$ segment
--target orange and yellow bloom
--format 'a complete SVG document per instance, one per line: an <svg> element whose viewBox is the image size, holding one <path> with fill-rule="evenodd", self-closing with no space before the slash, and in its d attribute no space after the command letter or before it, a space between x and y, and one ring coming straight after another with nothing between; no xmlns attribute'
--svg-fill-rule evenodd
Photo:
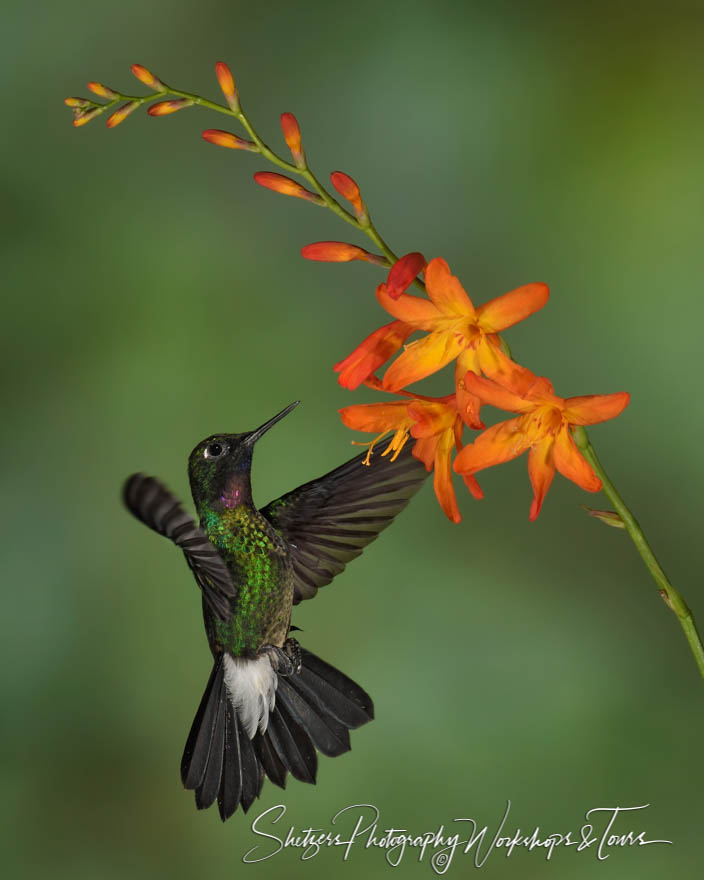
<svg viewBox="0 0 704 880"><path fill-rule="evenodd" d="M571 426L585 426L609 420L620 414L629 402L629 394L625 392L603 395L591 395L564 399L555 395L552 384L545 378L539 378L528 370L517 365L511 376L511 384L501 383L468 372L465 378L466 388L483 402L504 410L519 413L518 417L501 422L486 430L458 454L453 468L459 473L470 476L485 468L508 461L528 451L528 469L534 495L530 513L531 522L537 517L556 470L587 491L594 492L601 490L601 482L577 447L570 431Z"/></svg>
<svg viewBox="0 0 704 880"><path fill-rule="evenodd" d="M478 399L464 387L464 375L470 370L492 376L502 375L510 362L501 349L498 333L532 314L544 306L549 296L548 286L541 284L527 284L476 308L457 278L451 274L448 264L442 258L435 258L426 266L427 299L406 294L391 296L383 283L377 289L377 299L386 311L415 330L428 331L428 335L410 344L389 368L384 376L383 385L386 390L396 391L437 371L456 359L455 382L460 414L469 427L480 427Z"/></svg>
<svg viewBox="0 0 704 880"><path fill-rule="evenodd" d="M463 424L457 411L454 394L441 398L419 398L409 394L406 399L389 402L349 406L339 410L343 423L353 429L378 434L369 444L367 463L376 444L390 432L394 433L382 455L390 454L393 461L410 437L416 439L412 454L424 463L428 471L434 470L434 487L437 498L444 512L453 522L458 523L461 519L452 482L451 456L454 449L462 450L461 439ZM464 478L466 485L476 498L481 498L483 494L475 478L471 475Z"/></svg>

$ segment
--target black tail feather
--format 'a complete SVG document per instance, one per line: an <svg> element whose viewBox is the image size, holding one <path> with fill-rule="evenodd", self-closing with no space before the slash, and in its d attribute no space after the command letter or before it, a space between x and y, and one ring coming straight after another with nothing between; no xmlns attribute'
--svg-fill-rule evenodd
<svg viewBox="0 0 704 880"><path fill-rule="evenodd" d="M253 741L258 757L267 776L273 783L283 789L286 785L287 770L285 766L279 758L277 753L272 744L268 731L263 735L256 736Z"/></svg>
<svg viewBox="0 0 704 880"><path fill-rule="evenodd" d="M181 776L184 787L188 789L196 789L200 787L204 779L220 703L224 690L224 674L221 655L216 660L188 737L181 762Z"/></svg>
<svg viewBox="0 0 704 880"><path fill-rule="evenodd" d="M196 805L200 809L208 807L217 799L221 817L225 822L240 805L245 813L260 794L265 776L278 786L284 789L288 772L301 781L315 784L317 769L317 750L329 756L336 756L350 750L349 730L373 720L373 704L368 694L347 676L309 652L302 650L302 670L287 677L279 676L274 709L270 712L267 730L250 740L234 709L225 684L223 656L217 657L188 737L181 764L181 773L184 787L195 790Z"/></svg>
<svg viewBox="0 0 704 880"><path fill-rule="evenodd" d="M218 796L218 804L221 817L224 821L235 812L242 796L243 780L242 764L240 748L239 725L231 702L227 699L226 704L227 713L226 717L224 763L220 790Z"/></svg>
<svg viewBox="0 0 704 880"><path fill-rule="evenodd" d="M278 700L273 712L270 716L267 732L270 737L273 746L279 758L289 772L299 781L315 784L317 768L317 758L313 744L303 728L293 719Z"/></svg>

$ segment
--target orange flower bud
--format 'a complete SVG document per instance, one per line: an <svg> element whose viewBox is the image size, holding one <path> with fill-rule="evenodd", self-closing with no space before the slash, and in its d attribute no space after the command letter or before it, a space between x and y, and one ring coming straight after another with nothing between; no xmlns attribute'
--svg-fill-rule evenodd
<svg viewBox="0 0 704 880"><path fill-rule="evenodd" d="M114 128L126 119L139 105L139 101L130 101L123 105L117 110L105 121L108 128Z"/></svg>
<svg viewBox="0 0 704 880"><path fill-rule="evenodd" d="M347 262L357 260L386 264L385 258L374 255L359 247L346 243L334 241L324 241L310 244L303 247L300 254L305 258L314 261Z"/></svg>
<svg viewBox="0 0 704 880"><path fill-rule="evenodd" d="M252 142L239 137L229 132L221 130L210 129L202 132L203 139L212 144L233 149L243 149L258 152L258 147Z"/></svg>
<svg viewBox="0 0 704 880"><path fill-rule="evenodd" d="M387 292L392 299L398 299L401 294L405 292L419 273L425 268L426 262L422 254L418 252L412 252L400 258L392 267L388 275L385 287Z"/></svg>
<svg viewBox="0 0 704 880"><path fill-rule="evenodd" d="M320 196L307 190L302 186L289 178L274 172L256 172L253 179L260 185L264 187L285 195L302 198L321 206L325 204Z"/></svg>
<svg viewBox="0 0 704 880"><path fill-rule="evenodd" d="M64 99L65 105L72 108L82 109L86 109L90 107L93 103L91 100L78 97L68 97Z"/></svg>
<svg viewBox="0 0 704 880"><path fill-rule="evenodd" d="M78 110L74 110L74 115L73 124L75 127L79 127L87 123L100 113L100 107L94 107L84 111Z"/></svg>
<svg viewBox="0 0 704 880"><path fill-rule="evenodd" d="M281 126L284 138L290 150L295 163L300 168L305 167L305 161L303 155L301 143L301 135L298 123L294 115L290 113L283 113L281 116Z"/></svg>
<svg viewBox="0 0 704 880"><path fill-rule="evenodd" d="M355 181L345 173L337 171L332 173L330 177L332 185L337 191L341 195L352 204L358 216L363 215L365 211L359 188Z"/></svg>
<svg viewBox="0 0 704 880"><path fill-rule="evenodd" d="M216 75L221 89L230 107L234 112L238 112L240 108L239 103L238 94L230 68L224 62L218 61L215 66Z"/></svg>
<svg viewBox="0 0 704 880"><path fill-rule="evenodd" d="M108 87L98 82L91 81L86 86L94 93L102 97L111 99L114 98L119 97L118 94Z"/></svg>
<svg viewBox="0 0 704 880"><path fill-rule="evenodd" d="M193 105L193 101L188 98L179 98L179 99L157 102L149 107L148 112L149 116L161 116L170 114Z"/></svg>
<svg viewBox="0 0 704 880"><path fill-rule="evenodd" d="M166 91L166 86L144 66L137 64L132 64L131 69L136 78L140 80L144 84L156 91Z"/></svg>

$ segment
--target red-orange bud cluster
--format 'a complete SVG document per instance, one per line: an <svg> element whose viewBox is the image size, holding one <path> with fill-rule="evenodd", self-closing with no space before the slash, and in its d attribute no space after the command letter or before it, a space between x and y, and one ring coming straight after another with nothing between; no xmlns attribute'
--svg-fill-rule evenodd
<svg viewBox="0 0 704 880"><path fill-rule="evenodd" d="M337 191L341 195L352 204L358 216L362 216L365 212L364 204L363 204L359 187L351 177L341 171L337 171L332 173L330 177L332 185Z"/></svg>
<svg viewBox="0 0 704 880"><path fill-rule="evenodd" d="M290 113L283 113L281 116L281 126L284 138L290 150L295 163L300 168L305 167L305 161L303 155L302 149L300 128L294 115Z"/></svg>
<svg viewBox="0 0 704 880"><path fill-rule="evenodd" d="M142 65L134 64L131 67L132 72L136 78L140 80L144 84L156 91L162 91L166 90L165 85L150 71Z"/></svg>
<svg viewBox="0 0 704 880"><path fill-rule="evenodd" d="M305 258L314 261L339 262L346 262L360 260L387 266L385 258L371 253L357 246L347 243L332 241L324 241L310 244L303 247L300 254Z"/></svg>
<svg viewBox="0 0 704 880"><path fill-rule="evenodd" d="M122 122L139 106L140 102L136 101L131 101L121 106L118 110L116 110L106 121L107 128L114 128Z"/></svg>
<svg viewBox="0 0 704 880"><path fill-rule="evenodd" d="M401 294L405 292L420 272L424 270L426 263L424 256L418 252L412 252L400 258L392 267L390 271L385 285L387 293L394 299L398 299Z"/></svg>
<svg viewBox="0 0 704 880"><path fill-rule="evenodd" d="M258 152L258 147L253 142L246 140L226 131L213 129L202 131L202 136L204 140L215 145L232 149L243 149Z"/></svg>
<svg viewBox="0 0 704 880"><path fill-rule="evenodd" d="M215 66L216 75L221 89L230 107L234 112L238 112L240 108L238 94L232 73L228 65L223 62L218 61Z"/></svg>
<svg viewBox="0 0 704 880"><path fill-rule="evenodd" d="M186 108L193 105L194 102L188 98L179 98L179 99L157 102L149 107L148 112L149 116L161 116L170 114Z"/></svg>
<svg viewBox="0 0 704 880"><path fill-rule="evenodd" d="M271 172L256 172L253 179L260 185L274 191L285 195L302 198L321 206L325 204L321 197L316 194L309 191L299 184L291 179L277 173Z"/></svg>

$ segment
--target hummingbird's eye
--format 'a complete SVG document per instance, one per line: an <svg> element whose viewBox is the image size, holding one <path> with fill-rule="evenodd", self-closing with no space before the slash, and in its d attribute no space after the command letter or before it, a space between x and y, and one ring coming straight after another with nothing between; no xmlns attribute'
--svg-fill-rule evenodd
<svg viewBox="0 0 704 880"><path fill-rule="evenodd" d="M218 442L214 442L207 445L204 452L204 457L207 459L211 459L221 457L226 450L226 447L222 444Z"/></svg>

